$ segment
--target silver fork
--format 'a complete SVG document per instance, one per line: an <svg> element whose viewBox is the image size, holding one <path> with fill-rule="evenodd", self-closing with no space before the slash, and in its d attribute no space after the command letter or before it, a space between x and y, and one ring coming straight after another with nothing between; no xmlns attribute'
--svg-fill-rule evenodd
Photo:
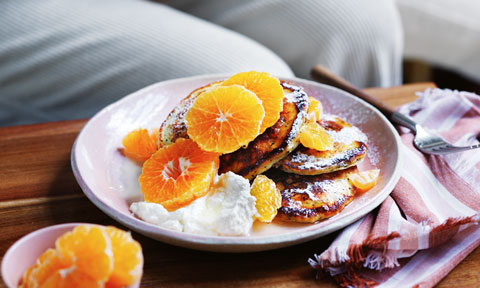
<svg viewBox="0 0 480 288"><path fill-rule="evenodd" d="M473 145L467 146L455 146L449 143L445 140L439 136L429 131L425 128L419 124L415 122L409 117L402 114L398 112L393 112L391 115L391 120L397 123L410 129L415 133L414 142L415 146L420 150L425 153L438 155L451 153L460 152L473 149L480 148L480 144Z"/></svg>
<svg viewBox="0 0 480 288"><path fill-rule="evenodd" d="M317 81L342 89L364 100L377 108L388 118L392 121L408 128L415 133L414 142L415 146L421 151L425 153L439 155L464 151L473 149L480 148L480 144L478 144L467 146L454 146L439 136L429 131L409 117L398 112L384 103L380 100L372 96L357 88L345 80L335 75L322 66L318 65L312 69L312 78Z"/></svg>

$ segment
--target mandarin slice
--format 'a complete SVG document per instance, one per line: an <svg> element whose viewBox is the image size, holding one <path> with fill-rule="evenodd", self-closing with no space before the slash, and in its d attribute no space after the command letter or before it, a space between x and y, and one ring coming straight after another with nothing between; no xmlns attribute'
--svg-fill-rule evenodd
<svg viewBox="0 0 480 288"><path fill-rule="evenodd" d="M252 71L248 72L244 72L236 74L224 81L221 85L226 86L238 84L242 86L256 94L256 95L262 102L263 107L265 111L265 118L263 119L259 134L263 133L267 128L272 126L279 120L280 114L283 108L283 99L284 95L283 90L278 79L266 72L261 72Z"/></svg>
<svg viewBox="0 0 480 288"><path fill-rule="evenodd" d="M73 231L66 233L56 240L56 247L62 258L74 263L73 265L80 271L93 279L100 281L107 281L113 270L113 257L111 241L107 234L102 227L91 225L81 225L76 227Z"/></svg>
<svg viewBox="0 0 480 288"><path fill-rule="evenodd" d="M300 134L300 141L303 146L320 151L331 150L334 148L334 144L333 140L330 136L321 125L314 121L310 121L305 124Z"/></svg>
<svg viewBox="0 0 480 288"><path fill-rule="evenodd" d="M117 287L123 287L131 285L137 282L141 279L143 268L143 258L142 249L139 243L132 238L131 234L112 226L107 226L105 230L111 240L114 260L113 271L105 286L110 288Z"/></svg>
<svg viewBox="0 0 480 288"><path fill-rule="evenodd" d="M71 261L61 259L59 253L54 249L48 249L37 259L36 263L32 266L26 271L22 280L22 287L38 287L42 285L46 280L58 270L66 268L72 265Z"/></svg>
<svg viewBox="0 0 480 288"><path fill-rule="evenodd" d="M355 187L357 192L362 193L363 193L375 186L378 180L380 171L379 169L370 169L372 170L363 171L355 173L349 176L348 179L353 186Z"/></svg>
<svg viewBox="0 0 480 288"><path fill-rule="evenodd" d="M35 281L31 275L34 270L34 269L38 267L36 263L35 265L30 266L24 273L20 282L19 286L20 288L24 288L35 287L35 285L39 286L38 285L33 283L37 283L36 280Z"/></svg>
<svg viewBox="0 0 480 288"><path fill-rule="evenodd" d="M257 219L263 222L268 223L272 221L277 214L277 210L281 207L281 203L282 199L280 191L277 188L274 181L263 175L258 175L253 182L250 193L256 198L256 206L258 214Z"/></svg>
<svg viewBox="0 0 480 288"><path fill-rule="evenodd" d="M105 287L104 282L100 281L94 279L90 276L79 270L79 268L74 265L71 267L55 271L39 288L97 288Z"/></svg>
<svg viewBox="0 0 480 288"><path fill-rule="evenodd" d="M198 144L202 150L221 153L229 153L234 151L247 144L259 135L260 124L264 118L265 114L262 103L258 97L252 92L239 85L233 85L231 86L219 86L214 88L199 95L187 113L185 118L187 126L187 130L188 136Z"/></svg>
<svg viewBox="0 0 480 288"><path fill-rule="evenodd" d="M123 138L122 143L124 147L123 152L125 156L141 164L148 159L151 155L157 151L157 147L158 129L156 129L151 133L149 134L148 130L140 128L140 129L132 131Z"/></svg>
<svg viewBox="0 0 480 288"><path fill-rule="evenodd" d="M323 114L323 107L320 101L312 97L309 97L310 101L309 107L308 110L308 114L311 120L316 122L316 121L321 119L321 115Z"/></svg>
<svg viewBox="0 0 480 288"><path fill-rule="evenodd" d="M175 143L160 149L149 159L145 162L142 169L142 173L139 178L140 185L145 201L158 203L164 206L167 210L172 211L189 204L196 199L207 194L217 173L219 165L219 157L218 153L203 151L193 140L180 138Z"/></svg>

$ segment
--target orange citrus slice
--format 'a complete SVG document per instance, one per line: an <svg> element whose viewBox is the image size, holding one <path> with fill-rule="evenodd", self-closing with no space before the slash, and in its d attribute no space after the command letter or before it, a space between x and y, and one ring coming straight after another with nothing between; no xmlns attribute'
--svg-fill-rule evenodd
<svg viewBox="0 0 480 288"><path fill-rule="evenodd" d="M349 176L348 178L352 185L356 188L357 192L363 193L375 186L378 180L380 171L379 169L370 169L372 170L363 171L355 173Z"/></svg>
<svg viewBox="0 0 480 288"><path fill-rule="evenodd" d="M111 288L126 287L139 282L142 274L143 264L143 256L140 244L133 239L129 233L113 227L107 227L92 225L79 225L74 230L61 235L56 242L56 249L49 249L38 258L36 263L25 271L22 280L21 287L27 288L32 287L50 288L57 287L73 288L80 287L106 287Z"/></svg>
<svg viewBox="0 0 480 288"><path fill-rule="evenodd" d="M224 81L221 85L226 86L238 84L257 94L255 95L260 99L265 110L265 118L263 119L259 134L263 133L267 128L272 126L279 120L280 114L283 108L283 99L284 95L282 87L279 80L268 73L262 72L251 71L249 72L244 72L236 74Z"/></svg>
<svg viewBox="0 0 480 288"><path fill-rule="evenodd" d="M37 260L35 264L26 270L23 277L22 282L22 287L39 287L45 283L57 270L63 269L71 266L73 262L66 261L62 261L58 252L54 249L49 249L41 255Z"/></svg>
<svg viewBox="0 0 480 288"><path fill-rule="evenodd" d="M167 210L172 211L189 204L196 199L207 194L217 173L219 165L219 157L218 153L203 151L195 142L190 139L184 139L180 138L175 143L160 149L155 153L143 164L142 173L139 178L140 185L145 201L158 203L163 205Z"/></svg>
<svg viewBox="0 0 480 288"><path fill-rule="evenodd" d="M199 95L187 113L185 118L187 125L187 130L188 136L198 144L202 150L221 153L229 153L234 151L247 144L258 136L261 123L265 114L263 107L259 98L252 92L239 85L234 85L230 86L219 86L214 88Z"/></svg>
<svg viewBox="0 0 480 288"><path fill-rule="evenodd" d="M110 226L104 228L111 241L114 259L113 271L105 287L125 287L133 284L139 281L142 275L143 267L143 258L142 249L139 243L132 238L130 233L124 231L114 227Z"/></svg>
<svg viewBox="0 0 480 288"><path fill-rule="evenodd" d="M310 121L305 124L300 134L300 141L302 145L308 148L315 149L319 151L331 150L334 149L334 143L332 138L330 137L322 126L316 122Z"/></svg>
<svg viewBox="0 0 480 288"><path fill-rule="evenodd" d="M107 234L102 227L90 225L82 225L77 227L72 231L66 233L56 240L56 250L60 253L61 258L74 263L75 269L77 269L88 276L98 281L107 281L113 270L113 256L111 242Z"/></svg>
<svg viewBox="0 0 480 288"><path fill-rule="evenodd" d="M74 265L70 267L56 271L39 287L44 288L92 288L96 287L100 288L105 287L102 281L95 280L88 275L84 273L77 267Z"/></svg>
<svg viewBox="0 0 480 288"><path fill-rule="evenodd" d="M154 130L150 135L147 129L138 129L131 132L124 137L122 141L124 148L123 152L125 156L139 163L142 163L148 159L151 155L157 151L157 147L158 129Z"/></svg>
<svg viewBox="0 0 480 288"><path fill-rule="evenodd" d="M311 120L315 122L321 119L321 116L323 112L323 107L320 101L312 97L309 97L310 101L310 103L308 111L308 115L309 115Z"/></svg>
<svg viewBox="0 0 480 288"><path fill-rule="evenodd" d="M255 179L252 185L251 190L251 195L256 198L256 205L258 216L256 218L262 222L270 223L273 220L277 213L277 209L281 207L281 201L282 199L280 191L277 188L274 181L263 175L258 175Z"/></svg>

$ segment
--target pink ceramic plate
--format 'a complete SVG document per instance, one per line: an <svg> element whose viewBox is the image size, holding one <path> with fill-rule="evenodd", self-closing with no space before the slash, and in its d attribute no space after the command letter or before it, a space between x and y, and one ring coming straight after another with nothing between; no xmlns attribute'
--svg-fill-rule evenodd
<svg viewBox="0 0 480 288"><path fill-rule="evenodd" d="M341 90L314 82L300 79L284 79L295 85L302 86L308 94L320 100L324 107L325 112L338 115L360 128L369 138L369 152L359 168L366 169L373 167L381 169L380 180L374 188L357 198L336 216L315 224L293 224L278 222L270 224L255 223L251 235L243 237L204 236L172 231L147 223L135 217L129 210L129 205L133 202L142 200L138 180L141 168L122 156L117 150L121 145L122 138L132 130L140 128L158 128L171 110L191 91L214 81L225 79L231 75L208 75L173 80L157 83L134 93L103 109L88 122L76 139L72 152L72 165L75 177L86 195L97 207L119 222L140 233L150 237L171 244L196 249L223 252L239 252L269 250L307 241L332 232L346 226L365 215L379 205L390 193L399 179L400 158L399 153L399 137L394 128L382 114L372 106Z"/></svg>

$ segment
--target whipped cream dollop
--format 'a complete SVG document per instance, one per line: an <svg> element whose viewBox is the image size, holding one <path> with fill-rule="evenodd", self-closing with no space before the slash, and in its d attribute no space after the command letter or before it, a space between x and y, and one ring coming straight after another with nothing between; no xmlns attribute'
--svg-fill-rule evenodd
<svg viewBox="0 0 480 288"><path fill-rule="evenodd" d="M211 189L207 195L197 199L187 206L183 207L171 212L167 211L161 204L146 202L136 202L131 204L130 209L136 216L149 223L157 225L167 229L197 234L210 235L233 236L243 236L248 235L251 230L254 219L257 214L255 205L256 199L250 193L250 184L248 180L232 172L228 172L217 177Z"/></svg>

